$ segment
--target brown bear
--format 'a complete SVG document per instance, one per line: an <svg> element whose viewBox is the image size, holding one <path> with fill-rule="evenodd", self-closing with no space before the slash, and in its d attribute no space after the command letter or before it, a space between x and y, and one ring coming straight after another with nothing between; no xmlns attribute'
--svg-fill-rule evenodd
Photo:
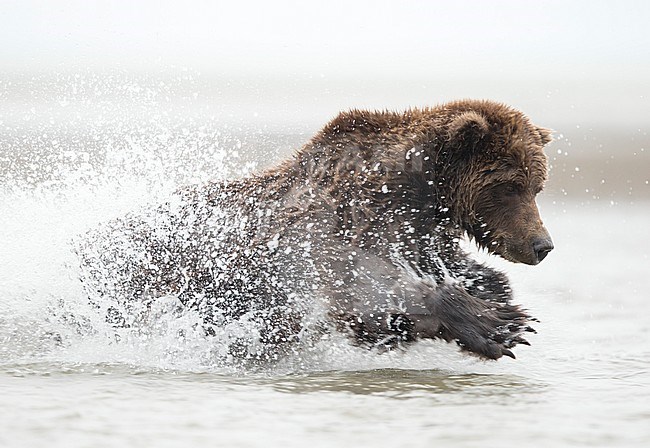
<svg viewBox="0 0 650 448"><path fill-rule="evenodd" d="M383 349L402 346L427 337L456 342L463 350L489 360L512 355L511 347L528 343L522 336L533 319L511 300L512 293L505 275L473 260L458 245L465 234L486 250L513 262L537 265L554 247L540 219L535 200L548 176L543 148L551 139L549 130L533 125L521 112L496 102L464 100L424 109L411 109L401 113L354 110L339 114L290 159L270 169L247 178L185 188L157 208L116 220L89 234L79 246L84 286L94 303L109 302L108 317L115 325L135 325L154 301L164 296L176 299L179 309L200 313L206 333L215 334L228 327L228 354L247 359L275 359L300 341L332 331L346 332L356 344Z"/></svg>

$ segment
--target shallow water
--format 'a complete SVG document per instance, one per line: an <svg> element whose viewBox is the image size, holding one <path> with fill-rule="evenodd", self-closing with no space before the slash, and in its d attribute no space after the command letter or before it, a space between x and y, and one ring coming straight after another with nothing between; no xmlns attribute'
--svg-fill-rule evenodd
<svg viewBox="0 0 650 448"><path fill-rule="evenodd" d="M188 323L162 314L147 332L116 334L86 301L77 278L77 260L70 250L70 239L101 222L164 198L176 185L251 171L248 159L274 160L294 136L264 137L254 134L241 135L212 123L181 122L173 126L161 119L131 126L126 118L121 127L51 124L46 130L13 124L2 134L0 205L0 446L134 446L319 446L493 446L501 444L531 446L648 446L650 442L650 279L648 272L650 249L650 203L580 202L550 194L540 198L540 208L557 247L539 267L517 266L476 253L509 273L517 297L540 321L530 347L516 347L517 358L485 363L459 354L454 346L436 342L420 343L408 351L378 354L349 346L343 337L334 336L301 355L267 368L248 369L220 362L215 356L214 340L189 330L179 339L177 329L188 329ZM248 154L245 148L257 146L269 152Z"/></svg>

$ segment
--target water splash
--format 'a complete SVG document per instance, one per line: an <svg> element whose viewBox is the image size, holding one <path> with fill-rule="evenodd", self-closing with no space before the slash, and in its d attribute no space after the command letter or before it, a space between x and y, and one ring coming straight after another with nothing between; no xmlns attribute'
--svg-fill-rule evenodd
<svg viewBox="0 0 650 448"><path fill-rule="evenodd" d="M235 131L215 120L164 116L163 112L172 94L168 85L156 86L132 80L114 90L124 79L74 77L49 86L61 90L41 97L48 102L41 117L33 108L14 110L1 124L0 146L6 149L0 157L0 209L0 267L0 347L4 364L54 363L64 365L114 363L154 369L208 370L237 370L241 366L227 351L228 341L252 329L241 327L242 322L232 322L216 334L206 335L198 312L181 308L175 296L162 297L153 304L142 323L118 329L105 319L113 302L91 301L80 280L82 273L74 242L110 221L137 210L149 210L168 199L179 186L244 175L256 167L241 156L246 142L270 145L255 134ZM274 366L275 371L354 369L397 367L462 369L475 361L450 354L457 349L433 342L420 343L406 354L398 351L381 354L351 346L344 336L334 332L296 346L290 354ZM72 117L52 112L57 107L79 109L82 105L99 107L102 117ZM125 106L134 101L142 106ZM147 118L147 110L156 112Z"/></svg>
<svg viewBox="0 0 650 448"><path fill-rule="evenodd" d="M117 330L106 323L100 309L90 304L79 280L79 261L72 249L72 241L102 223L134 210L158 203L180 185L245 174L255 167L231 155L242 149L242 140L218 122L207 118L197 125L192 118L170 120L160 116L142 120L143 111L164 109L168 87L141 85L142 80L114 80L97 77L80 76L47 85L34 81L1 89L5 96L11 91L14 108L3 108L0 162L0 267L0 337L3 363L22 362L54 358L76 362L117 362L170 366L182 357L178 353L184 350L193 354L185 359L208 365L213 348L191 323L192 316L173 316L164 312L169 305L161 301L154 314L171 318L161 318L139 334ZM55 111L57 105L64 108L75 104L77 113L81 105L95 106L106 115L103 120L76 118L66 121ZM32 101L43 100L40 117L30 102L20 98L20 92L31 93ZM140 104L141 108L124 106L132 102Z"/></svg>

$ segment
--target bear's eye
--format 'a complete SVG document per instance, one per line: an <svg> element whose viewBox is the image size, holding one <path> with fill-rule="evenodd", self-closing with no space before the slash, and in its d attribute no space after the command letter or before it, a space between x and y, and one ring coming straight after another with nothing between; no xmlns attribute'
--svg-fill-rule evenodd
<svg viewBox="0 0 650 448"><path fill-rule="evenodd" d="M506 184L502 186L502 193L508 196L512 196L515 195L519 193L519 189L517 185L513 184Z"/></svg>

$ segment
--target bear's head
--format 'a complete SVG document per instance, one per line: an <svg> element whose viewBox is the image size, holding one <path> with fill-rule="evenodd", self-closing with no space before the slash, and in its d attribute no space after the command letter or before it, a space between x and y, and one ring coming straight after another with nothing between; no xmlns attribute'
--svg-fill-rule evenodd
<svg viewBox="0 0 650 448"><path fill-rule="evenodd" d="M451 188L448 193L451 197L450 203L456 206L455 214L460 225L481 247L510 261L534 265L542 261L553 248L552 239L541 221L535 198L542 191L547 175L547 160L542 148L551 141L551 131L534 125L521 113L504 105L490 102L471 102L451 117L448 125L446 142L444 151L447 155L444 170Z"/></svg>

